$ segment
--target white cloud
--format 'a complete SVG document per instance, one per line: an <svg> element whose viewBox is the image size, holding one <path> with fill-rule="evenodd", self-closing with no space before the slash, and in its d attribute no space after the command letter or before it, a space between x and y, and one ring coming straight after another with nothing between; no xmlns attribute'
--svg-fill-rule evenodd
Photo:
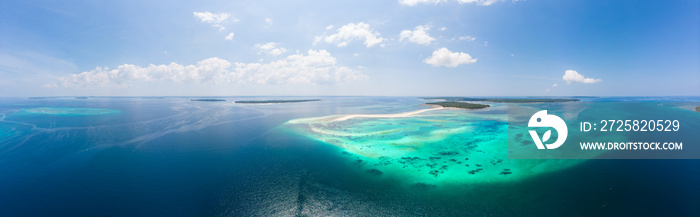
<svg viewBox="0 0 700 217"><path fill-rule="evenodd" d="M201 22L208 23L218 24L226 21L230 16L230 14L226 13L213 13L206 11L208 12L193 12L194 16L200 19Z"/></svg>
<svg viewBox="0 0 700 217"><path fill-rule="evenodd" d="M266 18L265 21L267 24L272 24L272 22L271 18Z"/></svg>
<svg viewBox="0 0 700 217"><path fill-rule="evenodd" d="M475 41L476 39L475 37L469 36L461 36L457 39L462 40Z"/></svg>
<svg viewBox="0 0 700 217"><path fill-rule="evenodd" d="M442 2L446 2L448 0L399 0L398 2L401 4L410 6L414 6L418 4L418 3L427 4L434 4L436 5Z"/></svg>
<svg viewBox="0 0 700 217"><path fill-rule="evenodd" d="M233 32L229 33L225 38L225 40L233 40L234 34Z"/></svg>
<svg viewBox="0 0 700 217"><path fill-rule="evenodd" d="M231 16L230 14L226 13L212 13L207 11L205 12L193 12L194 16L202 22L211 24L215 27L219 28L219 31L221 31L225 29L225 28L222 24L227 22ZM233 19L233 22L237 22L239 20L237 19Z"/></svg>
<svg viewBox="0 0 700 217"><path fill-rule="evenodd" d="M441 26L440 31L444 31L448 29L446 27L442 27Z"/></svg>
<svg viewBox="0 0 700 217"><path fill-rule="evenodd" d="M335 58L328 52L324 50L308 50L307 55L299 54L290 55L284 59L265 64L257 63L235 63L235 70L225 76L227 82L236 83L278 84L289 83L314 83L321 84L338 83L366 79L367 76L357 71L345 66L338 66Z"/></svg>
<svg viewBox="0 0 700 217"><path fill-rule="evenodd" d="M565 75L561 78L569 84L576 82L579 83L586 83L588 84L593 83L597 83L602 81L601 79L587 78L577 72L573 70L565 70Z"/></svg>
<svg viewBox="0 0 700 217"><path fill-rule="evenodd" d="M410 6L414 6L418 4L432 4L436 5L440 3L446 2L449 0L398 0L399 4ZM500 1L502 0L457 0L458 3L462 4L466 4L471 3L482 6L487 6L491 5L496 2Z"/></svg>
<svg viewBox="0 0 700 217"><path fill-rule="evenodd" d="M557 87L558 85L559 84L555 83L551 86L553 87Z"/></svg>
<svg viewBox="0 0 700 217"><path fill-rule="evenodd" d="M274 42L268 42L270 43L262 44L256 44L255 47L261 50L258 53L258 54L265 53L275 56L279 55L286 52L287 51L286 49L282 47L278 47L278 44Z"/></svg>
<svg viewBox="0 0 700 217"><path fill-rule="evenodd" d="M547 92L551 91L550 90L549 88L544 90Z"/></svg>
<svg viewBox="0 0 700 217"><path fill-rule="evenodd" d="M472 3L483 6L488 6L496 2L501 1L499 0L456 0L461 4Z"/></svg>
<svg viewBox="0 0 700 217"><path fill-rule="evenodd" d="M344 47L349 43L356 40L363 41L367 48L372 47L383 42L384 40L378 32L374 31L370 28L370 25L363 22L359 23L350 23L343 26L337 29L337 33L331 35L317 36L314 43L322 42L335 44L339 47ZM326 28L332 28L332 25Z"/></svg>
<svg viewBox="0 0 700 217"><path fill-rule="evenodd" d="M307 55L299 54L290 55L284 59L265 64L261 63L237 63L232 64L228 61L214 57L200 61L195 65L183 65L173 62L167 65L151 65L144 67L128 64L121 65L114 69L99 67L93 70L77 74L73 74L60 78L58 82L46 84L49 86L73 87L86 88L113 87L127 87L132 86L134 82L164 81L181 82L215 83L258 84L310 83L319 84L337 83L364 79L368 76L348 67L337 65L336 59L328 52L324 50L317 51L309 50Z"/></svg>
<svg viewBox="0 0 700 217"><path fill-rule="evenodd" d="M407 40L416 44L429 45L435 38L431 37L427 32L430 28L429 26L422 26L420 25L414 28L416 29L412 31L410 30L404 30L400 32L400 41Z"/></svg>
<svg viewBox="0 0 700 217"><path fill-rule="evenodd" d="M443 47L433 52L431 57L424 60L424 62L431 65L436 67L438 66L455 67L461 64L467 64L476 62L477 60L476 58L472 58L469 54L461 52L452 52L447 49Z"/></svg>
<svg viewBox="0 0 700 217"><path fill-rule="evenodd" d="M78 74L73 74L59 79L59 85L66 87L81 87L85 88L104 87L127 87L131 86L132 81L150 81L159 80L179 82L187 81L206 82L210 81L216 77L216 75L226 72L226 68L230 67L231 63L225 60L214 57L199 62L195 65L190 65L184 66L177 63L173 62L168 65L151 65L144 67L128 64L119 65L116 69L111 69L104 67L97 67L96 69Z"/></svg>
<svg viewBox="0 0 700 217"><path fill-rule="evenodd" d="M91 71L78 74L72 74L68 76L60 78L59 81L60 86L69 87L85 87L89 88L94 87L126 87L131 85L123 84L123 79L119 78L123 76L121 76L118 70L109 71L105 68L98 67ZM46 87L58 87L59 84L49 83L43 86Z"/></svg>

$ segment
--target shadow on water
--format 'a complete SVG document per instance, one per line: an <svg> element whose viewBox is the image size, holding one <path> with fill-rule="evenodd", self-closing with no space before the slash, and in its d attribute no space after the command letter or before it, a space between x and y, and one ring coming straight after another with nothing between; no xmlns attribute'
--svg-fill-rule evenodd
<svg viewBox="0 0 700 217"><path fill-rule="evenodd" d="M88 127L92 122L68 122L52 125L57 119L36 120L39 127L47 128L26 141L4 140L0 162L0 213L4 216L316 216L463 216L467 215L486 216L689 216L700 212L697 204L700 199L700 160L592 160L560 171L543 174L516 182L472 185L400 184L408 181L395 179L386 171L376 171L343 154L339 148L276 128L289 119L341 113L362 113L365 107L342 109L333 102L319 102L317 111L307 109L316 105L226 107L222 105L211 110L199 110L195 115L180 103L149 104L127 101L116 105L132 119L107 119L91 120L110 128ZM397 100L385 105L387 113L404 112L416 109L412 100ZM230 111L219 115L220 119L242 121L222 123L212 116L218 111ZM261 114L266 115L257 119L242 120L235 116L256 117ZM351 101L352 105L368 105L363 102ZM144 140L130 140L145 135ZM22 144L11 150L5 147ZM69 106L68 102L52 106ZM132 111L148 111L140 114Z"/></svg>
<svg viewBox="0 0 700 217"><path fill-rule="evenodd" d="M644 215L688 215L700 211L693 203L699 200L700 188L691 183L700 183L700 160L591 160L570 168L537 176L516 182L464 185L448 185L418 184L410 186L398 184L407 180L393 180L389 177L373 172L343 155L342 150L326 144L276 131L263 138L269 145L267 149L250 147L250 156L255 156L255 162L248 162L249 166L236 174L247 174L247 177L231 176L227 193L222 195L217 212L219 216L235 215L239 216L276 215L299 216L336 215L365 216L372 215L422 216L427 214L444 216L467 215L511 216L597 216Z"/></svg>

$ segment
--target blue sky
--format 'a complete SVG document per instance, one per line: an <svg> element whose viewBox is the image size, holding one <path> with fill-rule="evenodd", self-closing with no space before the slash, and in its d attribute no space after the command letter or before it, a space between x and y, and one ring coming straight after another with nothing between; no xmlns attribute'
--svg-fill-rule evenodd
<svg viewBox="0 0 700 217"><path fill-rule="evenodd" d="M386 95L409 96L449 95L460 96L549 96L590 95L613 96L700 95L700 1L550 1L446 0L326 1L66 1L0 1L0 96L106 95L110 96L169 95Z"/></svg>

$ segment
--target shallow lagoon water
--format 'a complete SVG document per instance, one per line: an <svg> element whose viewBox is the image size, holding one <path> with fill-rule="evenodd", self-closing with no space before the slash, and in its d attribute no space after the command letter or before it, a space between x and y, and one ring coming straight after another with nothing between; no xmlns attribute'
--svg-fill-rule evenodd
<svg viewBox="0 0 700 217"><path fill-rule="evenodd" d="M0 216L44 216L48 215L85 216L121 215L140 216L302 216L328 215L355 216L380 215L411 216L438 215L551 216L689 215L700 212L696 205L700 200L700 163L696 160L589 160L528 175L522 171L508 175L491 175L495 180L463 179L471 176L451 171L453 164L436 177L412 167L402 168L400 163L376 166L370 163L382 162L367 153L378 153L371 148L353 152L323 140L337 136L319 137L299 131L289 125L288 121L348 114L393 114L425 109L422 100L411 97L322 97L320 102L267 105L238 105L230 103L191 102L186 98L143 99L137 98L91 98L87 100L55 99L34 100L13 98L0 98L0 128L9 135L0 141ZM351 133L387 132L385 140L409 146L417 141L438 141L437 138L491 141L489 130L499 130L502 124L501 114L496 109L468 112L453 110L436 111L405 119L352 120ZM22 110L43 107L113 109L120 113L80 116L21 114ZM394 122L426 128L395 131L402 125L380 126L376 123ZM434 134L441 122L456 130ZM453 132L473 132L469 130L483 131L485 135L465 136ZM405 153L398 149L387 157L400 158ZM473 149L488 152L484 160L499 153L486 149ZM411 152L414 157L430 157L419 150ZM500 172L503 162L488 171ZM258 99L251 97L231 97L231 100ZM694 117L695 113L682 113L681 118Z"/></svg>
<svg viewBox="0 0 700 217"><path fill-rule="evenodd" d="M365 167L368 173L378 176L389 176L406 182L400 184L408 186L428 185L432 186L500 182L511 182L566 168L584 162L580 160L508 160L508 135L507 110L503 104L486 110L442 109L426 109L396 117L396 114L374 115L345 115L291 120L286 125L302 134L323 142L342 148L345 155Z"/></svg>
<svg viewBox="0 0 700 217"><path fill-rule="evenodd" d="M93 115L102 115L119 113L118 110L109 109L89 108L74 108L52 107L40 107L38 108L25 109L21 111L28 114L32 114L55 115L78 116Z"/></svg>

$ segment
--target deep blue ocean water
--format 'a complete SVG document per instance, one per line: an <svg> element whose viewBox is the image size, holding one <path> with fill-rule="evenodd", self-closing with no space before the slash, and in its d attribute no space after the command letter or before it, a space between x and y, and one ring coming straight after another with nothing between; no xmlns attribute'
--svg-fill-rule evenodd
<svg viewBox="0 0 700 217"><path fill-rule="evenodd" d="M321 97L322 101L316 102L264 105L233 105L230 100L253 99L257 98L231 97L225 102L192 102L189 98L167 97L163 98L48 98L44 99L0 98L0 216L313 216L317 215L364 216L454 216L458 215L497 216L700 216L700 160L590 160L576 166L517 182L475 185L450 189L438 188L407 188L395 185L396 180L376 179L343 156L341 149L295 133L282 126L287 120L339 114L395 113L422 109L423 100L413 97ZM33 108L87 108L119 110L95 115L49 114L25 112ZM676 97L618 97L614 98L582 98L583 101L625 101L700 102L700 98Z"/></svg>

